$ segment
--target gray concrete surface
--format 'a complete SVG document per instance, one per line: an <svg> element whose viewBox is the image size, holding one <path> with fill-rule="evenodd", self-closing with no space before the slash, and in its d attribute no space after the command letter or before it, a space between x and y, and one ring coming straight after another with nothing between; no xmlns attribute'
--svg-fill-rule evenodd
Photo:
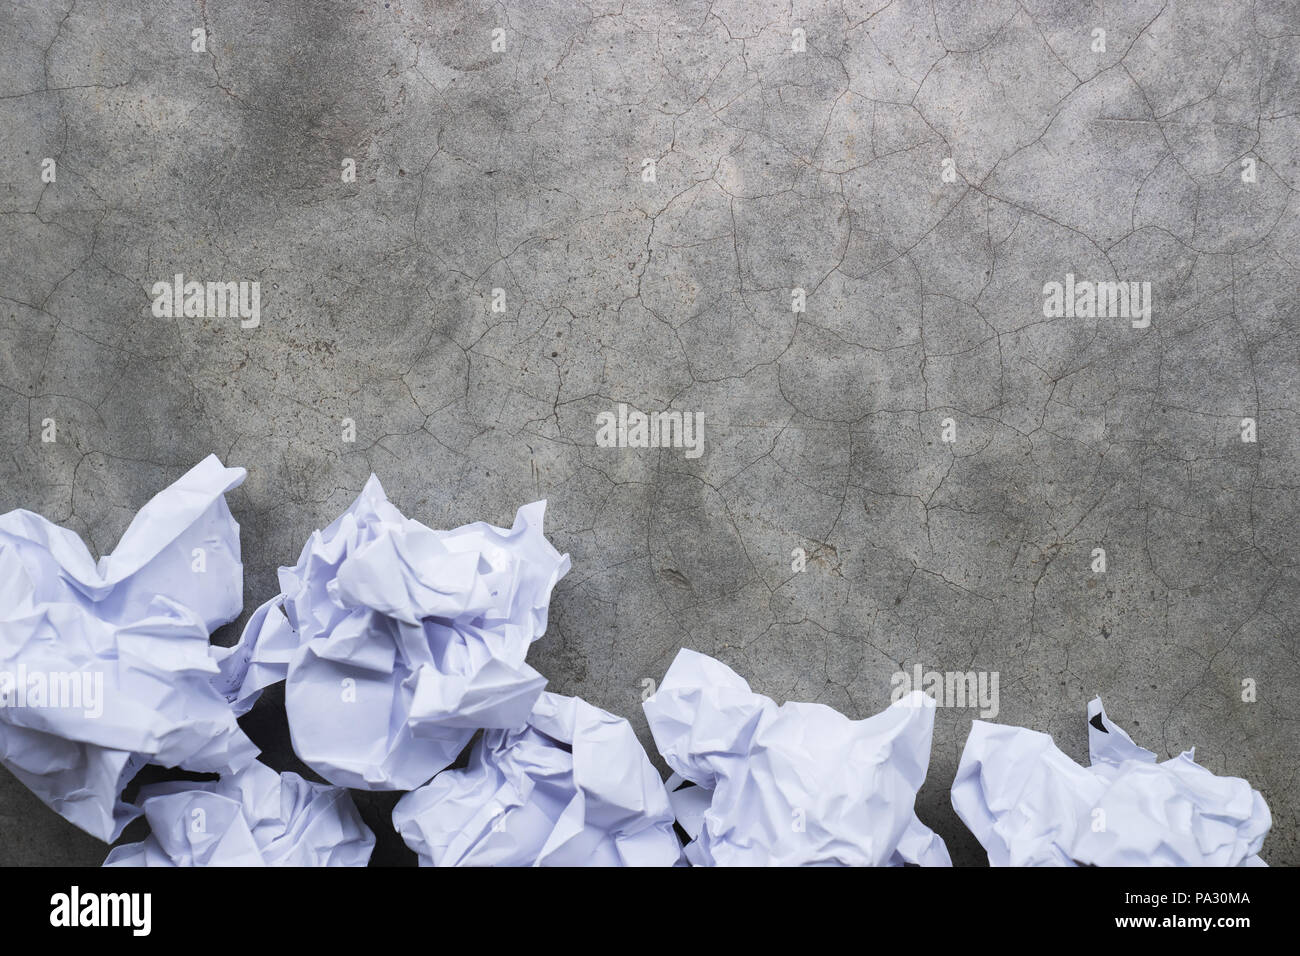
<svg viewBox="0 0 1300 956"><path fill-rule="evenodd" d="M1085 702L1099 692L1115 720L1163 757L1193 746L1205 766L1252 780L1274 811L1265 860L1297 864L1300 415L1296 302L1300 196L1300 4L1286 2L949 0L512 3L4 0L0 21L0 511L26 506L74 529L103 554L149 497L211 451L250 474L230 502L242 526L249 611L276 590L275 569L350 502L373 470L403 511L435 526L511 518L517 505L545 496L552 540L574 560L532 660L552 686L629 717L648 744L640 694L684 645L718 656L775 699L818 700L860 718L887 705L895 670L976 670L1000 674L1000 721L1046 730L1076 759L1086 759ZM7 774L0 775L0 863L100 863L107 849L53 815ZM942 708L919 814L945 837L958 864L984 861L946 796L974 709ZM596 416L620 404L704 413L705 451L596 447ZM261 282L261 320L153 317L151 286L179 272L192 279ZM1066 276L1151 283L1150 327L1119 317L1043 317L1043 285ZM297 767L274 693L244 721L274 767ZM393 795L359 797L381 841L376 862L411 862L386 819ZM1257 442L1240 440L1241 419L1257 421ZM792 289L806 289L806 312L792 312Z"/></svg>

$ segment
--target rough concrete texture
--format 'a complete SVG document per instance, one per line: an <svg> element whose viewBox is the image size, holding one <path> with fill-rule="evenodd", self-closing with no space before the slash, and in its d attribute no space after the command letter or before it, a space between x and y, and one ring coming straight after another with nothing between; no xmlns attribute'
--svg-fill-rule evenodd
<svg viewBox="0 0 1300 956"><path fill-rule="evenodd" d="M1300 3L1202 0L938 0L511 3L26 0L0 5L0 511L25 506L73 528L104 554L147 499L211 451L250 474L230 503L242 526L248 611L276 591L276 572L377 473L402 511L436 527L484 519L507 525L519 504L547 497L549 535L574 561L530 660L561 691L627 716L650 745L639 701L683 645L720 657L774 699L818 700L859 718L885 707L898 669L997 671L1001 721L1047 731L1076 759L1086 759L1085 704L1099 692L1115 720L1163 757L1193 746L1206 767L1247 778L1268 798L1275 822L1262 854L1272 864L1297 864L1300 417L1296 289L1300 217ZM0 863L100 863L107 849L55 816L6 773L0 781ZM973 708L941 708L920 815L944 836L959 865L985 861L947 801ZM704 413L705 451L596 447L596 416L618 405ZM261 320L153 317L151 287L173 277L261 283ZM1066 277L1151 282L1152 319L1043 317L1044 284ZM275 768L298 768L274 692L244 722ZM380 843L375 862L411 862L386 817L395 795L358 795ZM1257 442L1241 441L1242 418L1257 420Z"/></svg>

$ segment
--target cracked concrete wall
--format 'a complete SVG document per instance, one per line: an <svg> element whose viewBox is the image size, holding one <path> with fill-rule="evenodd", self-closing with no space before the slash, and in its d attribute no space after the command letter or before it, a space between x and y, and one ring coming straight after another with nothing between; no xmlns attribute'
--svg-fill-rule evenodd
<svg viewBox="0 0 1300 956"><path fill-rule="evenodd" d="M1300 4L1286 2L938 0L514 3L8 0L0 8L0 511L25 506L73 528L103 554L146 500L210 451L250 472L230 504L242 526L248 610L276 592L276 572L377 473L401 510L433 526L509 521L517 505L545 496L551 540L574 559L531 660L551 685L630 718L648 745L640 695L683 645L717 656L775 699L816 700L862 718L888 704L895 670L981 670L1000 674L1000 720L1052 733L1070 755L1086 759L1085 701L1100 692L1114 718L1162 758L1192 746L1209 769L1250 779L1275 815L1263 858L1296 865L1300 467L1296 290L1300 127ZM0 863L100 863L107 849L51 813L6 773L0 781ZM919 815L945 838L958 865L984 861L947 799L973 709L941 708ZM596 446L596 415L618 407L704 413L705 453ZM261 321L153 316L152 285L179 272L191 280L260 281ZM1152 319L1044 316L1044 283L1081 279L1150 282ZM243 721L273 767L298 769L274 692ZM386 817L396 795L357 795L385 862L411 862ZM1241 419L1256 420L1257 441L1242 441Z"/></svg>

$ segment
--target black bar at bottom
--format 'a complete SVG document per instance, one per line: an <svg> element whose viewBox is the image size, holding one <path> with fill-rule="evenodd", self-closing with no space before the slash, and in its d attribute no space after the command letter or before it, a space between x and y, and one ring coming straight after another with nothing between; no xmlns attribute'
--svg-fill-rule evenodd
<svg viewBox="0 0 1300 956"><path fill-rule="evenodd" d="M1295 912L1284 914L1291 875L1282 869L949 869L550 870L498 869L448 871L374 868L359 870L117 870L49 869L10 870L0 907L8 944L35 935L118 938L129 946L152 941L187 944L211 933L216 946L239 949L314 938L333 947L351 940L375 950L405 947L413 933L431 946L448 945L468 931L475 946L499 946L506 937L554 941L591 939L613 922L647 941L709 948L747 938L770 948L774 927L796 928L811 946L822 931L840 938L846 932L866 946L976 926L987 943L1042 931L1051 944L1112 935L1184 941L1194 935L1225 944L1259 929L1286 929Z"/></svg>

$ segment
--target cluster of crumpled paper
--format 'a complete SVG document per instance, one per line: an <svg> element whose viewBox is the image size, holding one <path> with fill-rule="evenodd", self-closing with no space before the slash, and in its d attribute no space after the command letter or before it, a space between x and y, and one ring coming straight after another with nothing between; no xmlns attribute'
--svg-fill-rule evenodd
<svg viewBox="0 0 1300 956"><path fill-rule="evenodd" d="M1122 728L1110 721L1098 697L1088 706L1090 767L1082 767L1057 748L1049 735L1027 729L974 721L952 788L952 805L985 849L993 866L1266 866L1258 854L1272 819L1263 797L1241 778L1218 776L1195 762L1192 750L1160 763L1155 754L1138 746Z"/></svg>
<svg viewBox="0 0 1300 956"><path fill-rule="evenodd" d="M451 531L436 531L400 514L373 475L355 502L329 527L310 536L295 567L280 569L281 594L255 611L235 652L245 674L233 697L236 708L248 708L265 686L286 679L286 710L295 753L332 784L363 789L409 790L394 811L394 825L427 865L672 865L682 856L666 791L628 722L580 700L542 692L547 680L525 661L529 646L545 632L551 591L571 565L543 536L544 501L521 507L509 531L479 522ZM479 730L483 731L464 769L447 770Z"/></svg>
<svg viewBox="0 0 1300 956"><path fill-rule="evenodd" d="M345 788L416 790L456 760L478 730L487 729L472 767L460 772L462 809L483 784L473 774L496 775L515 789L501 828L518 844L510 862L675 862L681 855L665 790L627 722L574 699L543 695L545 678L525 662L528 648L546 629L550 594L570 564L542 535L543 501L522 507L509 530L479 522L450 531L433 530L400 514L373 475L346 513L307 540L297 565L280 569L282 593L255 611L236 647L212 647L209 634L243 610L239 532L223 496L246 477L210 456L143 507L112 554L95 563L77 535L23 510L0 517L0 672L25 678L14 706L0 707L0 759L48 804L90 833L111 842L142 812L153 830L147 841L112 851L111 865L365 865L375 842ZM269 684L282 680L294 751L333 787L255 763L257 750L236 723ZM96 708L27 707L25 675L94 676ZM121 793L147 763L219 774L219 780L145 786L132 804ZM419 808L441 799L449 777L412 795L410 826L436 844L438 828ZM464 862L479 862L489 847L463 849Z"/></svg>
<svg viewBox="0 0 1300 956"><path fill-rule="evenodd" d="M393 824L424 865L951 865L946 846L915 814L915 797L927 774L935 701L918 691L872 717L855 721L820 703L775 703L718 660L683 649L643 707L655 744L674 773L665 786L627 721L581 700L545 692L546 679L525 660L530 646L546 631L550 594L570 564L543 535L544 501L521 507L509 530L478 522L450 531L434 530L399 513L373 475L345 513L309 537L295 566L280 568L281 593L255 610L234 648L212 646L209 634L243 610L239 530L223 498L246 474L209 456L143 507L113 552L95 563L77 535L25 510L0 517L0 761L59 814L109 843L142 813L152 829L147 840L112 850L106 865L366 865L375 844L346 788L408 791L394 809ZM1185 755L1160 764L1108 721L1098 699L1090 709L1092 768L1079 767L1039 732L975 721L952 792L954 806L998 865L1262 864L1257 854L1270 822L1264 799L1243 780L1215 776ZM235 720L281 680L294 751L327 785L266 767ZM218 774L218 780L147 785L130 804L121 795L140 768L149 763ZM83 692L75 706L49 706L40 688ZM449 769L481 730L463 767Z"/></svg>

